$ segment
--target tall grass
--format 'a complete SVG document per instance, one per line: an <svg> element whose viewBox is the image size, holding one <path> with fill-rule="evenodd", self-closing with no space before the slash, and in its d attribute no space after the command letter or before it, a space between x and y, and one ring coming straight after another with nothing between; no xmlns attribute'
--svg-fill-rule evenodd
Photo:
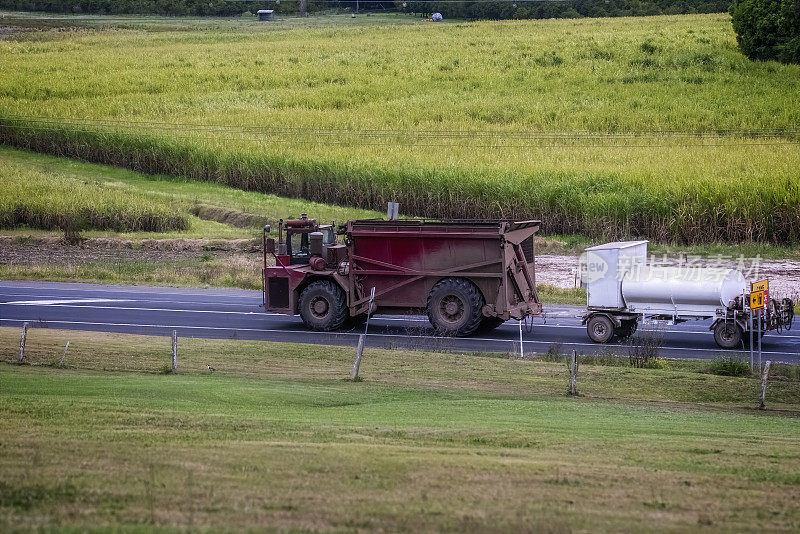
<svg viewBox="0 0 800 534"><path fill-rule="evenodd" d="M0 145L0 177L8 182L9 191L18 189L15 194L29 205L34 201L42 206L54 206L69 199L98 207L98 202L92 196L99 190L107 197L133 201L137 206L163 207L169 214L189 218L188 231L181 225L172 232L156 229L144 232L129 229L122 235L138 238L176 237L224 239L253 237L265 223L277 225L278 219L308 213L326 222L379 217L379 212L344 207L245 191L210 182L200 182L172 176L141 174L117 167L105 166L14 149ZM26 223L26 219L11 215L12 220L4 222L5 228ZM49 188L36 187L42 177L48 177ZM53 227L52 223L35 226ZM208 224L212 220L225 224ZM240 230L229 225L239 225ZM115 229L107 228L106 233Z"/></svg>
<svg viewBox="0 0 800 534"><path fill-rule="evenodd" d="M580 233L597 237L643 236L662 241L697 242L750 240L792 244L800 241L800 154L796 130L800 122L800 67L750 62L738 53L727 15L646 18L394 25L377 16L374 26L278 26L278 30L238 22L212 30L65 32L0 42L0 110L0 142L157 173L176 174L262 192L381 209L389 199L399 201L404 213L435 217L540 217L549 233ZM35 127L12 116L42 116L307 129L301 134L206 133L184 129L164 131L133 127L76 126L63 123ZM521 130L617 132L664 130L721 130L711 137L651 133L645 136L590 140L511 137ZM309 129L391 130L366 137L347 131L325 136ZM436 137L420 132L488 132L490 136ZM740 130L773 129L771 136Z"/></svg>
<svg viewBox="0 0 800 534"><path fill-rule="evenodd" d="M174 204L163 199L159 202L155 199L120 191L95 181L86 181L55 172L44 172L6 160L0 160L2 164L0 168L0 228L12 228L22 225L42 229L61 229L68 233L91 229L123 231L147 231L158 232L187 229L189 224L187 216L176 211Z"/></svg>

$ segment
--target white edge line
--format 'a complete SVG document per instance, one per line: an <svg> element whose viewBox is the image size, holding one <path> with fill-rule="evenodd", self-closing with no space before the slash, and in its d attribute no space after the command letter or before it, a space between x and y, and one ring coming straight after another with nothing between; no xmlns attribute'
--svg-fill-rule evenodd
<svg viewBox="0 0 800 534"><path fill-rule="evenodd" d="M299 331L290 330L222 327L175 325L162 325L119 323L108 323L73 321L42 320L43 323L112 326L155 328L218 330L245 331L281 333L314 334L332 336L358 336L362 334L353 332L318 332L306 330ZM397 337L442 340L447 339L455 341L461 340L470 341L482 341L508 344L518 342L512 339L506 340L487 338L447 338L417 335L400 335L367 333L368 336L391 338ZM666 347L662 350L677 351L718 352L737 353L723 349L714 349L679 347ZM36 323L41 319L0 319L0 322L29 322ZM555 341L523 340L524 344L551 344ZM795 356L795 354L786 352L762 351L762 354L788 355ZM589 343L567 342L558 342L563 345L589 346ZM613 344L604 344L603 347L625 347L625 345Z"/></svg>
<svg viewBox="0 0 800 534"><path fill-rule="evenodd" d="M26 302L0 302L0 306L4 305L11 306L55 307L78 308L103 309L133 310L144 311L187 313L224 314L274 316L293 317L289 315L271 312L253 311L249 312L181 309L128 307L116 306L96 306L77 304L51 304L47 303L39 304L33 301ZM373 319L383 321L421 322L428 323L426 319L388 317L377 315ZM534 328L553 328L584 329L583 325L534 324ZM711 331L667 330L662 330L663 333L708 335ZM776 335L775 339L800 339L800 336L786 335ZM512 324L507 324L506 327L517 328Z"/></svg>

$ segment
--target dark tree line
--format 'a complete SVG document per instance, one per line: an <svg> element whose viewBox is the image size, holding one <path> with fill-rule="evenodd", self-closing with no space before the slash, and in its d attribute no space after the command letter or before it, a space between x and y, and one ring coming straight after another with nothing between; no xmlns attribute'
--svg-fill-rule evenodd
<svg viewBox="0 0 800 534"><path fill-rule="evenodd" d="M562 1L516 2L512 1L505 2L428 2L400 1L396 3L401 10L422 13L440 12L446 18L487 19L526 19L631 16L644 16L648 15L726 12L730 5L730 0L576 0Z"/></svg>
<svg viewBox="0 0 800 534"><path fill-rule="evenodd" d="M787 63L800 63L800 0L733 0L730 11L739 46L743 53L752 59L761 60L773 59Z"/></svg>
<svg viewBox="0 0 800 534"><path fill-rule="evenodd" d="M393 2L359 2L359 8L363 10L395 10L425 14L439 12L447 18L482 19L515 19L626 16L670 14L724 12L729 9L730 0L574 0L554 2L461 2L418 2L401 0ZM0 8L25 11L40 11L64 13L187 15L202 16L232 16L264 8L273 9L277 12L296 13L298 9L298 1L285 1L235 2L220 0L0 0ZM339 7L355 7L355 2L309 2L309 11Z"/></svg>
<svg viewBox="0 0 800 534"><path fill-rule="evenodd" d="M273 9L277 12L297 13L299 9L299 1L282 1L278 3L271 1L250 2L215 0L0 0L0 8L21 11L40 11L62 13L121 14L151 14L177 16L236 16L248 11L255 13L259 9ZM312 11L329 6L329 3L309 2L308 9Z"/></svg>

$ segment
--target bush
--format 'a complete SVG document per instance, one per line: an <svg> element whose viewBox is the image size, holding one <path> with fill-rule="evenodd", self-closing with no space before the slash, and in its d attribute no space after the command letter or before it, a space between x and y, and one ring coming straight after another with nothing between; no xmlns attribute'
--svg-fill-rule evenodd
<svg viewBox="0 0 800 534"><path fill-rule="evenodd" d="M720 356L711 361L707 370L709 373L724 376L734 376L738 377L742 376L746 376L750 374L749 363L740 358L732 356Z"/></svg>
<svg viewBox="0 0 800 534"><path fill-rule="evenodd" d="M635 368L665 368L666 364L660 356L660 352L663 345L664 338L663 333L657 330L642 330L630 337L626 344L630 365Z"/></svg>
<svg viewBox="0 0 800 534"><path fill-rule="evenodd" d="M775 363L771 365L770 376L775 377L781 377L785 379L795 381L800 380L800 365L785 363Z"/></svg>
<svg viewBox="0 0 800 534"><path fill-rule="evenodd" d="M733 25L741 51L749 58L755 60L776 60L786 63L800 63L800 0L733 0L730 9Z"/></svg>

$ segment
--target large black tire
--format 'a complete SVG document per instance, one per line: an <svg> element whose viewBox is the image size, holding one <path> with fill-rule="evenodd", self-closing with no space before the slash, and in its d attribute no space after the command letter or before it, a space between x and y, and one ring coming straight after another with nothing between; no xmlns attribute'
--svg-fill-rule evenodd
<svg viewBox="0 0 800 534"><path fill-rule="evenodd" d="M321 280L310 283L302 292L299 301L300 316L306 325L313 330L324 331L330 331L338 329L343 325L348 317L348 310L345 295L342 289L334 282L326 280Z"/></svg>
<svg viewBox="0 0 800 534"><path fill-rule="evenodd" d="M592 341L596 343L606 343L611 340L614 335L614 324L606 315L593 315L587 323L587 334Z"/></svg>
<svg viewBox="0 0 800 534"><path fill-rule="evenodd" d="M482 311L485 301L479 289L470 281L462 278L445 278L434 285L427 299L427 311L430 322L439 334L451 336L468 336L474 333L480 326L483 319Z"/></svg>
<svg viewBox="0 0 800 534"><path fill-rule="evenodd" d="M743 332L741 327L737 323L726 321L719 321L714 329L714 339L718 346L725 349L732 349L741 347L743 338ZM749 336L748 338L748 345L749 343Z"/></svg>
<svg viewBox="0 0 800 534"><path fill-rule="evenodd" d="M497 317L486 317L484 316L476 332L487 332L497 328L506 322L502 319Z"/></svg>

